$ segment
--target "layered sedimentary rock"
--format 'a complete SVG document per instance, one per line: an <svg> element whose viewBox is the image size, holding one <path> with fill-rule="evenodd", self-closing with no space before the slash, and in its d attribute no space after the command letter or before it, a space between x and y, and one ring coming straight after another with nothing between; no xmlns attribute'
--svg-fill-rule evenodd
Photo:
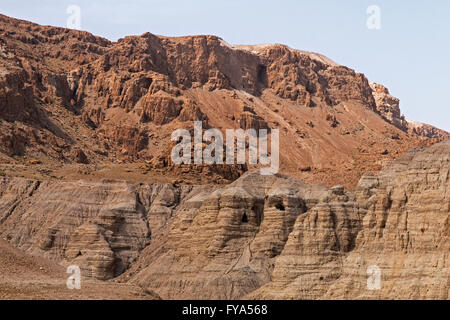
<svg viewBox="0 0 450 320"><path fill-rule="evenodd" d="M270 289L263 288L255 293L251 294L252 297L260 297L260 292L264 292L262 296L273 299L318 299L322 297L328 286L341 276L341 262L348 252L354 249L356 237L361 228L361 224L358 205L352 197L339 190L333 190L316 206L307 213L298 218L282 252L276 260L271 283L267 285Z"/></svg>
<svg viewBox="0 0 450 320"><path fill-rule="evenodd" d="M5 300L51 300L108 300L148 300L159 299L155 294L138 287L134 287L128 284L120 284L92 279L82 278L82 290L68 290L66 282L68 275L65 268L50 260L42 257L29 255L19 249L15 248L4 240L0 238L0 299Z"/></svg>
<svg viewBox="0 0 450 320"><path fill-rule="evenodd" d="M195 183L214 182L230 182L237 178L226 166L218 166L211 170L190 166L196 174L190 175L170 165L171 133L180 127L191 131L194 120L203 121L205 128L230 129L280 129L281 170L309 182L321 182L330 186L339 184L354 188L363 172L377 172L389 160L397 157L409 148L426 143L431 138L445 139L448 134L438 130L405 129L398 102L383 86L371 84L366 77L319 54L295 50L283 45L231 46L216 36L166 37L146 33L140 36L129 36L114 42L80 31L38 25L0 15L0 164L20 165L32 161L40 161L44 170L80 164L89 165L90 169L106 164L143 163L157 175L172 174ZM239 177L248 167L242 167L236 172ZM19 175L12 169L7 174ZM31 168L39 176L46 176Z"/></svg>
<svg viewBox="0 0 450 320"><path fill-rule="evenodd" d="M408 121L408 131L413 134L427 138L441 139L443 140L448 139L450 138L450 134L442 130L431 125L413 121Z"/></svg>
<svg viewBox="0 0 450 320"><path fill-rule="evenodd" d="M390 94L388 89L382 85L371 82L370 85L376 105L376 110L382 117L395 126L403 131L407 132L412 135L429 139L445 140L450 138L450 134L447 132L431 125L413 121L408 121L402 113L401 115L400 104L400 100Z"/></svg>
<svg viewBox="0 0 450 320"><path fill-rule="evenodd" d="M227 186L184 186L176 184L136 184L121 182L43 182L5 177L0 180L0 234L12 244L29 253L46 256L63 264L79 264L85 275L103 279L119 276L120 281L129 282L156 293L163 298L232 299L240 298L289 299L358 298L449 299L449 228L450 206L448 187L450 174L450 140L425 148L413 149L377 175L364 175L353 194L340 186L310 185L285 175L263 176L255 169ZM380 290L371 290L368 286L368 267L380 271Z"/></svg>
<svg viewBox="0 0 450 320"><path fill-rule="evenodd" d="M38 25L0 15L0 233L9 243L28 253L48 257L64 265L78 264L85 275L100 279L118 278L158 293L163 298L408 298L448 298L449 260L449 141L424 149L415 149L377 175L366 175L357 183L363 173L377 172L412 146L425 145L449 138L448 133L430 126L406 121L400 112L399 101L382 85L370 83L366 77L321 55L292 49L282 45L230 46L217 36L165 37L148 33L111 42L84 32ZM205 129L280 129L280 170L313 183L321 182L327 185L311 185L282 174L263 178L251 165L175 165L170 159L172 131L182 128L192 132L193 120L201 121ZM104 181L69 181L63 174L58 177L50 175L54 165L88 172L99 172L113 163L118 165L116 175L123 163L139 164L155 177L176 176L171 184ZM372 266L381 271L381 290L367 290L367 268ZM26 170L34 170L47 179L38 180L19 178ZM187 182L207 183L203 187L183 184L185 176L193 179Z"/></svg>
<svg viewBox="0 0 450 320"><path fill-rule="evenodd" d="M349 194L340 186L329 189L318 186L312 187L282 176L262 179L258 174L250 173L226 188L209 195L193 198L185 213L180 212L163 245L146 248L137 263L128 273L133 282L156 291L164 298L241 298L286 299L358 298L448 299L449 262L448 248L450 204L448 190L450 145L448 141L423 150L413 150L377 176L366 175L360 182L355 194ZM380 270L381 290L370 290L368 268Z"/></svg>
<svg viewBox="0 0 450 320"><path fill-rule="evenodd" d="M400 102L398 98L392 96L387 88L379 84L373 83L369 83L372 90L376 105L376 110L388 121L397 127L405 131L407 130L408 125L404 115L401 115L400 106Z"/></svg>
<svg viewBox="0 0 450 320"><path fill-rule="evenodd" d="M147 210L141 202L138 191L140 187L124 183L101 182L97 183L78 182L54 183L31 181L20 179L1 178L1 198L2 208L0 218L2 236L12 244L28 252L45 256L60 261L80 265L85 275L101 279L108 279L120 274L134 262L141 250L150 243L151 233L149 226L150 217L147 217ZM158 191L155 196L163 197ZM143 196L148 194L142 191Z"/></svg>
<svg viewBox="0 0 450 320"><path fill-rule="evenodd" d="M330 287L325 297L390 298L421 299L425 298L448 299L450 295L449 283L450 275L450 195L449 191L450 179L450 141L422 150L412 150L376 177L363 177L357 190L358 201L363 204L364 219L362 221L363 227L356 241L356 249L348 255L343 264L343 276ZM367 265L375 265L381 269L381 287L379 291L361 290L360 281L352 284L349 279L367 278Z"/></svg>
<svg viewBox="0 0 450 320"><path fill-rule="evenodd" d="M355 203L348 203L347 210L330 210L318 206L297 220L296 224L283 251L276 262L272 281L248 296L254 298L281 298L296 299L303 298L414 299L448 299L450 274L449 241L450 196L448 191L450 162L450 142L448 141L423 150L412 150L377 176L363 176L356 190ZM368 283L371 267L380 271L380 290L370 290ZM311 226L315 226L308 221L317 221L317 226L311 230ZM309 237L304 238L309 232L318 232Z"/></svg>
<svg viewBox="0 0 450 320"><path fill-rule="evenodd" d="M315 202L325 187L310 186L285 176L264 178L257 172L245 176L228 186L211 193L201 193L189 200L180 208L162 243L152 244L144 250L137 266L139 271L133 278L133 282L157 289L163 298L214 298L227 299L240 297L257 288L269 280L273 265L273 258L280 253L297 217ZM128 275L133 275L138 271L132 267ZM299 191L294 191L297 185ZM148 265L145 261L152 261Z"/></svg>

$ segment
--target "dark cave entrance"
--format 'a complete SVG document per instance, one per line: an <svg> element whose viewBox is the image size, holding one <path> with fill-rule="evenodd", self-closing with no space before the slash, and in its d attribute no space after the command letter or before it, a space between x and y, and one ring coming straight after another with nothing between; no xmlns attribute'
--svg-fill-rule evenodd
<svg viewBox="0 0 450 320"><path fill-rule="evenodd" d="M264 65L258 65L257 74L257 78L259 82L265 86L266 86L268 81L267 78L267 67Z"/></svg>

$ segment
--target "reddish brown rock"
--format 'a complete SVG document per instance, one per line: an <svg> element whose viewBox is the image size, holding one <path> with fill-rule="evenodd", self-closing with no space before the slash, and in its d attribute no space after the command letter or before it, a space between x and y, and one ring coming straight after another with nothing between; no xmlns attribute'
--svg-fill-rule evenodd
<svg viewBox="0 0 450 320"><path fill-rule="evenodd" d="M412 147L445 139L449 134L424 126L406 125L400 114L398 100L380 85L370 84L366 77L319 54L292 49L284 45L230 46L217 36L166 37L149 34L126 37L114 43L81 31L42 26L0 15L0 138L4 143L0 151L4 157L21 156L15 161L26 162L27 158L40 158L52 168L57 164L77 162L71 150L81 149L89 158L90 166L111 162L129 163L152 159L167 159L155 164L163 177L166 173L179 174L183 169L169 165L171 134L175 129L192 127L192 121L200 120L209 128L224 130L233 128L254 129L271 128L280 130L281 171L309 181L319 181L329 185L340 184L353 188L363 172L375 172L381 168L378 160L379 150L389 150L392 158ZM213 169L221 178L206 168L195 169L197 182L234 178L227 168L219 165ZM300 169L306 167L317 168L309 173ZM345 166L352 163L354 170L347 172ZM363 156L359 151L362 147L367 149ZM189 178L187 173L182 173L183 178Z"/></svg>

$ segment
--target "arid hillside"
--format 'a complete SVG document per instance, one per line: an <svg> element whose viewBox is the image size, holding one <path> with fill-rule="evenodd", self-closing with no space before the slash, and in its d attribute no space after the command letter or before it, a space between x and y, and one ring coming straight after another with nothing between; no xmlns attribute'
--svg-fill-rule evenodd
<svg viewBox="0 0 450 320"><path fill-rule="evenodd" d="M431 144L450 137L446 132L432 127L409 123L401 114L398 99L391 96L384 86L372 83L363 75L318 54L291 49L283 45L231 46L217 36L197 36L170 38L147 33L140 36L131 36L112 42L85 32L38 25L0 15L0 170L6 175L49 180L87 179L97 180L102 178L152 182L157 181L166 182L177 179L186 183L225 183L235 180L252 166L193 166L180 168L171 163L170 152L174 143L170 141L170 135L177 128L192 128L194 120L202 120L205 128L231 129L235 128L252 129L268 128L280 130L280 163L282 172L312 183L322 182L330 186L340 184L353 188L363 173L377 171L412 147Z"/></svg>
<svg viewBox="0 0 450 320"><path fill-rule="evenodd" d="M45 274L38 266L43 266L45 270L62 270L30 257L44 257L62 266L80 265L84 279L111 280L115 282L99 282L92 289L125 284L130 286L115 288L127 296L135 290L166 299L324 299L449 299L450 205L449 183L450 175L450 139L427 148L415 148L375 175L364 175L353 193L339 186L310 185L287 175L261 176L258 169L249 172L227 186L209 185L197 186L116 182L108 181L46 182L6 177L0 179L0 236L8 242L7 252L0 255L0 294L5 289L13 298L15 293L23 297L24 285L38 277L37 288L45 287L47 283L57 283L61 290L55 292L55 297L66 294L58 273ZM381 283L379 290L369 290L367 286L367 269L372 266L379 268Z"/></svg>
<svg viewBox="0 0 450 320"><path fill-rule="evenodd" d="M25 253L12 246L5 241L0 239L0 300L21 300L25 299L36 300L46 300L50 299L57 300L88 300L92 299L109 300L150 300L159 299L159 297L153 293L132 285L124 284L109 283L93 279L88 279L82 282L81 290L69 290L66 285L67 278L71 275L66 273L66 269L54 262L41 257L32 256Z"/></svg>
<svg viewBox="0 0 450 320"><path fill-rule="evenodd" d="M204 35L171 38L148 33L112 41L85 32L34 24L0 15L0 299L419 299L450 299L450 202L450 134L430 125L409 121L400 111L400 102L385 86L371 82L362 74L317 53L296 50L280 44L231 46L217 36ZM200 121L204 129L279 129L280 172L275 175L261 175L257 164L174 164L171 157L173 131L183 128L193 132L194 121ZM66 289L66 266L78 265L82 273L82 290ZM381 284L375 291L368 287L368 269L379 272Z"/></svg>

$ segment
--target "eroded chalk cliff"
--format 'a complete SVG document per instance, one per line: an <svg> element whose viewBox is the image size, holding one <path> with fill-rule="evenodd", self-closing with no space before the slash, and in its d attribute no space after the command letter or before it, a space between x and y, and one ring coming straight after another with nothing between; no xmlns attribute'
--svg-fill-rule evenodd
<svg viewBox="0 0 450 320"><path fill-rule="evenodd" d="M376 175L364 175L354 192L347 192L341 185L331 188L321 185L310 185L285 175L261 176L258 171L251 171L227 186L193 186L146 184L107 181L97 182L43 182L4 177L0 181L0 235L14 245L29 253L46 256L63 264L79 264L85 275L106 280L118 276L118 281L129 282L155 292L164 299L235 299L240 298L293 299L351 298L448 299L449 295L450 175L450 140L425 148L413 149ZM369 290L367 269L375 265L381 272L380 290Z"/></svg>

